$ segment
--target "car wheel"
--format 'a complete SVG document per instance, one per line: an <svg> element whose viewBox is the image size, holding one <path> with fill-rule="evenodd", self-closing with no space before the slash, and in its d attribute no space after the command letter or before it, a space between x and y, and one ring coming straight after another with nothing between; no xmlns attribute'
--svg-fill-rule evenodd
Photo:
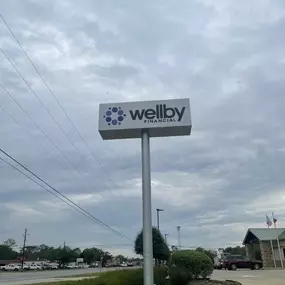
<svg viewBox="0 0 285 285"><path fill-rule="evenodd" d="M259 264L255 264L254 267L255 270L259 270L260 269L260 265Z"/></svg>
<svg viewBox="0 0 285 285"><path fill-rule="evenodd" d="M234 264L233 264L230 266L231 270L236 270L237 268L238 267Z"/></svg>

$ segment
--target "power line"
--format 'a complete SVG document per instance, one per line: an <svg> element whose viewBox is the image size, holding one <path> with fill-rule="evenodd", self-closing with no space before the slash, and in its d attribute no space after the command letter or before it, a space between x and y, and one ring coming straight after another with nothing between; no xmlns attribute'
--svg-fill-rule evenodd
<svg viewBox="0 0 285 285"><path fill-rule="evenodd" d="M0 160L1 160L20 173L29 179L42 188L66 204L67 204L74 209L84 215L89 218L91 218L84 213L80 211L74 206L71 204L70 204L62 198L44 186L42 185L34 179L22 171L6 160L1 157L0 156Z"/></svg>
<svg viewBox="0 0 285 285"><path fill-rule="evenodd" d="M95 247L99 249L101 248L124 247L129 247L134 245L132 243L128 244L99 244L91 245L87 247L88 246L80 246L80 244L72 244L68 243L66 246L72 247L89 248ZM59 247L62 245L58 244L44 244L50 247ZM32 244L34 245L26 246L26 248L31 247L39 247L43 244ZM22 249L22 246L17 246L14 248L21 249Z"/></svg>
<svg viewBox="0 0 285 285"><path fill-rule="evenodd" d="M68 162L87 183L92 187L93 187L92 183L88 180L84 179L86 178L82 172L79 169L63 152L58 146L47 134L39 125L31 116L22 106L12 95L0 82L0 85L2 88L15 103L25 114L33 123L41 132L52 144L61 154ZM98 194L102 197L100 193Z"/></svg>
<svg viewBox="0 0 285 285"><path fill-rule="evenodd" d="M2 53L10 63L17 73L27 86L29 89L38 100L43 107L55 123L73 146L79 155L81 160L85 161L85 163L90 166L95 173L95 170L92 165L92 164L89 163L85 156L81 155L79 150L78 148L67 133L65 131L62 127L49 110L37 94L32 88L24 77L12 61L2 48L0 46L0 50ZM115 196L112 190L110 189L108 190Z"/></svg>
<svg viewBox="0 0 285 285"><path fill-rule="evenodd" d="M131 241L131 239L125 236L102 221L94 216L89 212L74 202L69 198L63 194L58 190L45 181L24 165L10 155L2 149L0 147L0 152L1 152L6 156L24 169L33 176L35 177L44 184L50 188L59 195L61 196L73 205L79 209L90 217L95 221L110 231L111 231L121 237ZM42 184L36 183L39 185L46 190L46 188L41 185ZM32 180L30 176L26 175L25 176ZM0 159L6 162L7 163L4 159L0 157ZM67 201L64 202L70 206L72 206L69 204L65 202ZM10 166L12 165L8 163Z"/></svg>
<svg viewBox="0 0 285 285"><path fill-rule="evenodd" d="M91 164L88 161L85 156L81 155L79 150L78 148L67 133L65 131L62 127L49 110L40 98L27 81L19 70L9 57L1 47L0 46L0 50L12 66L16 72L24 82L32 93L38 100L42 106L46 111L65 136L73 146L79 155L81 160L85 161L85 163L90 166L95 173L95 170ZM110 189L108 190L114 195L113 191Z"/></svg>
<svg viewBox="0 0 285 285"><path fill-rule="evenodd" d="M110 177L92 150L89 145L84 138L81 133L75 125L74 123L60 102L55 94L51 89L44 78L41 74L39 70L34 63L18 39L1 13L0 12L0 17L11 34L28 60L31 64L36 72L39 76L43 83L58 105L66 117L77 133L84 143L86 148L87 148L92 155L95 160L99 165L102 169L108 179L112 179Z"/></svg>
<svg viewBox="0 0 285 285"><path fill-rule="evenodd" d="M1 106L2 110L6 112L14 122L22 128L31 138L34 141L47 153L61 166L64 168L64 165L57 159L53 157L51 152L42 144L37 140L35 140L31 132L22 125L7 109L0 103L0 108ZM1 87L1 83L0 85Z"/></svg>
<svg viewBox="0 0 285 285"><path fill-rule="evenodd" d="M51 89L44 78L41 74L39 70L33 62L32 60L18 39L1 13L0 12L0 17L11 34L28 60L30 62L34 69L41 79L43 83L56 102L57 104L63 112L68 120L84 143L86 148L87 148L92 155L95 160L99 165L101 167L107 178L113 182L113 181L106 171L103 166L97 158L96 156L84 138L81 133L75 125L61 103L59 101L57 97L53 91Z"/></svg>
<svg viewBox="0 0 285 285"><path fill-rule="evenodd" d="M106 224L95 217L87 211L85 210L74 202L59 191L58 192L60 196L59 196L54 193L50 190L22 171L1 157L0 156L0 160L1 160L22 174L48 192L57 198L77 211L93 221L95 220L98 223L102 226L110 230L119 236L125 238L129 240L131 240L123 235L117 231L113 229ZM18 164L29 172L31 171L27 169L26 168L26 167L12 158L9 154L5 153L1 148L0 151L3 153ZM42 179L36 175L31 172L33 175L41 181ZM44 181L42 182L48 185L50 185ZM61 196L65 198L67 201L60 197ZM51 186L48 186L53 189L55 189ZM67 203L68 200L71 204ZM57 192L56 188L54 191Z"/></svg>

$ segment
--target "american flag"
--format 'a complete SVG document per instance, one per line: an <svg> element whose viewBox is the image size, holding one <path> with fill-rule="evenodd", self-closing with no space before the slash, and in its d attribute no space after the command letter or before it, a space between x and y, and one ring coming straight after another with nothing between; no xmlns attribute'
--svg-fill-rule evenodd
<svg viewBox="0 0 285 285"><path fill-rule="evenodd" d="M266 223L268 227L271 227L272 226L272 222L268 216L267 214L266 216Z"/></svg>
<svg viewBox="0 0 285 285"><path fill-rule="evenodd" d="M272 216L274 225L276 226L277 220L275 217L274 212L272 212Z"/></svg>

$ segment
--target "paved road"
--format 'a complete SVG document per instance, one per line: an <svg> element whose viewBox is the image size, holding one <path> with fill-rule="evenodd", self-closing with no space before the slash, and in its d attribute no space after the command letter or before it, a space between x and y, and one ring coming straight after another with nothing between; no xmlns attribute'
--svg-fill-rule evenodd
<svg viewBox="0 0 285 285"><path fill-rule="evenodd" d="M224 270L215 270L212 279L221 280L227 280L225 279L238 281L242 283L242 285L284 285L285 283L285 270L257 270L259 271L243 270L232 271Z"/></svg>
<svg viewBox="0 0 285 285"><path fill-rule="evenodd" d="M57 278L62 277L70 277L82 274L100 272L100 269L96 268L91 268L89 269L84 269L62 270L47 271L31 272L24 272L0 273L0 284L3 285L12 285L33 284L43 282L48 282L57 281ZM103 267L102 271L113 270L121 270L118 268L112 268L108 269ZM61 278L60 280L65 280Z"/></svg>

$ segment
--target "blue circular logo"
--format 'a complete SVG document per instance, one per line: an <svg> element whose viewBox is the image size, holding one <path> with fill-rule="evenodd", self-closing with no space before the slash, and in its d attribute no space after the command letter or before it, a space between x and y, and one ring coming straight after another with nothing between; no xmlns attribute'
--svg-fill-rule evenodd
<svg viewBox="0 0 285 285"><path fill-rule="evenodd" d="M110 125L116 126L117 125L121 125L121 124L126 116L125 112L120 108L122 107L109 107L104 116L103 116L106 122Z"/></svg>

